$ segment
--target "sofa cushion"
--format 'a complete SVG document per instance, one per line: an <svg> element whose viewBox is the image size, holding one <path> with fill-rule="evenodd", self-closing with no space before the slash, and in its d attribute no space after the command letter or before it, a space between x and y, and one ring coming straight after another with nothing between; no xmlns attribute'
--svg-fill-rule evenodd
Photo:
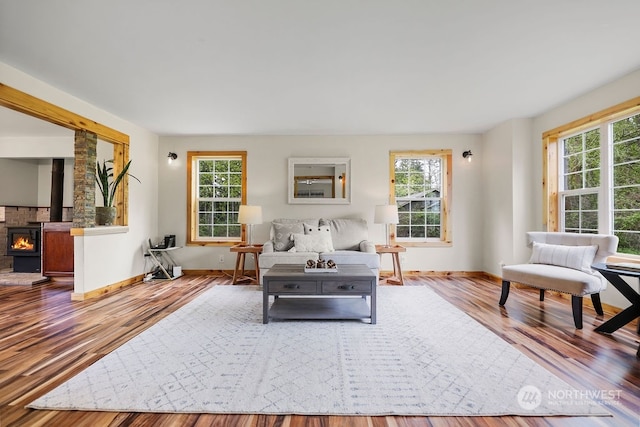
<svg viewBox="0 0 640 427"><path fill-rule="evenodd" d="M536 264L546 264L570 268L588 273L592 272L591 266L598 248L596 245L584 246L578 246L558 245L533 242L533 251L529 263Z"/></svg>
<svg viewBox="0 0 640 427"><path fill-rule="evenodd" d="M316 260L318 259L318 252L271 252L269 253L262 253L259 257L259 266L262 274L264 270L271 268L276 264L301 265L305 265L307 260L311 259Z"/></svg>
<svg viewBox="0 0 640 427"><path fill-rule="evenodd" d="M365 264L369 269L379 269L380 265L380 258L378 254L374 252L373 253L344 250L340 251L337 250L333 252L320 253L318 258L325 260L325 261L332 260L340 267L340 265Z"/></svg>
<svg viewBox="0 0 640 427"><path fill-rule="evenodd" d="M333 252L333 247L331 244L331 235L328 233L320 233L308 234L294 233L292 236L294 243L294 248L295 252Z"/></svg>
<svg viewBox="0 0 640 427"><path fill-rule="evenodd" d="M601 274L597 273L587 273L570 268L562 267L554 265L538 264L522 264L518 265L503 266L502 271L502 278L507 281L520 283L538 288L558 291L578 296L583 296L588 294L597 293L603 290L607 287L607 282Z"/></svg>
<svg viewBox="0 0 640 427"><path fill-rule="evenodd" d="M336 251L341 250L350 250L359 251L361 242L368 239L368 229L366 220L362 219L320 219L320 225L330 225L333 246Z"/></svg>
<svg viewBox="0 0 640 427"><path fill-rule="evenodd" d="M292 248L294 243L290 236L295 233L303 233L304 231L303 221L289 222L281 222L273 221L272 224L274 249L277 251L287 251Z"/></svg>
<svg viewBox="0 0 640 427"><path fill-rule="evenodd" d="M322 250L318 252L323 252L325 251L330 252L334 251L332 240L332 236L330 226L326 225L316 225L304 223L304 234L309 235L321 235L321 240L327 243L328 249Z"/></svg>

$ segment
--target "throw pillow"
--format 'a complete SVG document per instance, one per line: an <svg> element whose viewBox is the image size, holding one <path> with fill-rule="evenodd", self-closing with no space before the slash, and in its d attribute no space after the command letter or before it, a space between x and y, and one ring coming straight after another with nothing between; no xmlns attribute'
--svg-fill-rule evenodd
<svg viewBox="0 0 640 427"><path fill-rule="evenodd" d="M292 234L297 233L304 233L303 222L277 222L272 222L274 236L273 241L275 251L287 251L293 247L293 242L291 238Z"/></svg>
<svg viewBox="0 0 640 427"><path fill-rule="evenodd" d="M598 248L598 245L584 246L575 246L557 245L534 242L532 255L529 262L537 264L546 264L560 266L570 268L588 273L592 273L591 266Z"/></svg>
<svg viewBox="0 0 640 427"><path fill-rule="evenodd" d="M321 219L319 224L329 226L332 233L332 243L335 250L351 250L360 251L360 243L363 241L368 240L368 228L366 220L358 218L343 218L339 219Z"/></svg>
<svg viewBox="0 0 640 427"><path fill-rule="evenodd" d="M332 240L332 236L330 226L326 225L315 225L307 223L304 223L304 235L321 235L323 240L327 243L329 249L322 252L333 252L334 250Z"/></svg>
<svg viewBox="0 0 640 427"><path fill-rule="evenodd" d="M327 238L326 234L321 233L315 234L302 234L296 233L292 235L295 252L329 252L333 251L330 242Z"/></svg>

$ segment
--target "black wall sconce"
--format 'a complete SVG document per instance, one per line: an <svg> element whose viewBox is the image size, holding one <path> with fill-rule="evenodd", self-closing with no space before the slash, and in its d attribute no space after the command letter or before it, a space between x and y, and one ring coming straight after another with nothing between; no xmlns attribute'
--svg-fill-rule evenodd
<svg viewBox="0 0 640 427"><path fill-rule="evenodd" d="M170 164L174 161L172 160L176 160L178 156L177 155L176 153L170 152L169 151L167 158L168 158L168 163Z"/></svg>
<svg viewBox="0 0 640 427"><path fill-rule="evenodd" d="M463 157L464 158L468 160L468 162L471 162L473 154L470 149L466 151L464 151L462 155Z"/></svg>

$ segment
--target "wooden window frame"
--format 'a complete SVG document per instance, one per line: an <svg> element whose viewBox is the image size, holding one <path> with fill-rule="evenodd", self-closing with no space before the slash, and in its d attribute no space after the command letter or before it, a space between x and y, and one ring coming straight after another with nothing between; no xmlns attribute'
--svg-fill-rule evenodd
<svg viewBox="0 0 640 427"><path fill-rule="evenodd" d="M562 156L560 152L560 140L570 135L578 133L624 117L640 113L640 97L636 97L629 100L576 120L548 131L542 133L543 157L543 179L542 183L543 203L543 223L547 231L556 232L560 230L561 221L560 191L559 163ZM640 259L640 257L629 254L617 254L615 258L624 259Z"/></svg>
<svg viewBox="0 0 640 427"><path fill-rule="evenodd" d="M389 228L391 244L399 244L406 247L448 247L453 245L451 220L452 218L452 173L453 153L451 149L437 149L435 150L420 150L398 151L390 151L389 160L389 177L390 181L389 204L396 204L395 193L395 163L398 158L425 157L440 157L442 160L443 174L442 191L441 196L442 202L441 225L441 236L439 240L419 241L404 241L398 242L396 238L396 226L392 224Z"/></svg>
<svg viewBox="0 0 640 427"><path fill-rule="evenodd" d="M240 157L242 161L242 174L241 183L242 187L241 204L246 204L247 181L247 151L189 151L187 154L187 233L186 246L230 246L238 244L246 240L246 226L241 224L241 236L236 239L209 241L196 239L198 223L197 219L198 211L198 207L194 205L197 199L196 194L196 184L194 181L194 172L193 168L194 160L204 157L219 158Z"/></svg>

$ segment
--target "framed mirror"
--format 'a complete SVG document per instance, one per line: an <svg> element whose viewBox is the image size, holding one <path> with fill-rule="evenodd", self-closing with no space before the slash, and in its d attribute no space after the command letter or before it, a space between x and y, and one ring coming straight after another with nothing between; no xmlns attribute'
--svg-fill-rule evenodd
<svg viewBox="0 0 640 427"><path fill-rule="evenodd" d="M288 203L293 204L350 204L351 200L350 181L350 158L321 158L288 158Z"/></svg>

